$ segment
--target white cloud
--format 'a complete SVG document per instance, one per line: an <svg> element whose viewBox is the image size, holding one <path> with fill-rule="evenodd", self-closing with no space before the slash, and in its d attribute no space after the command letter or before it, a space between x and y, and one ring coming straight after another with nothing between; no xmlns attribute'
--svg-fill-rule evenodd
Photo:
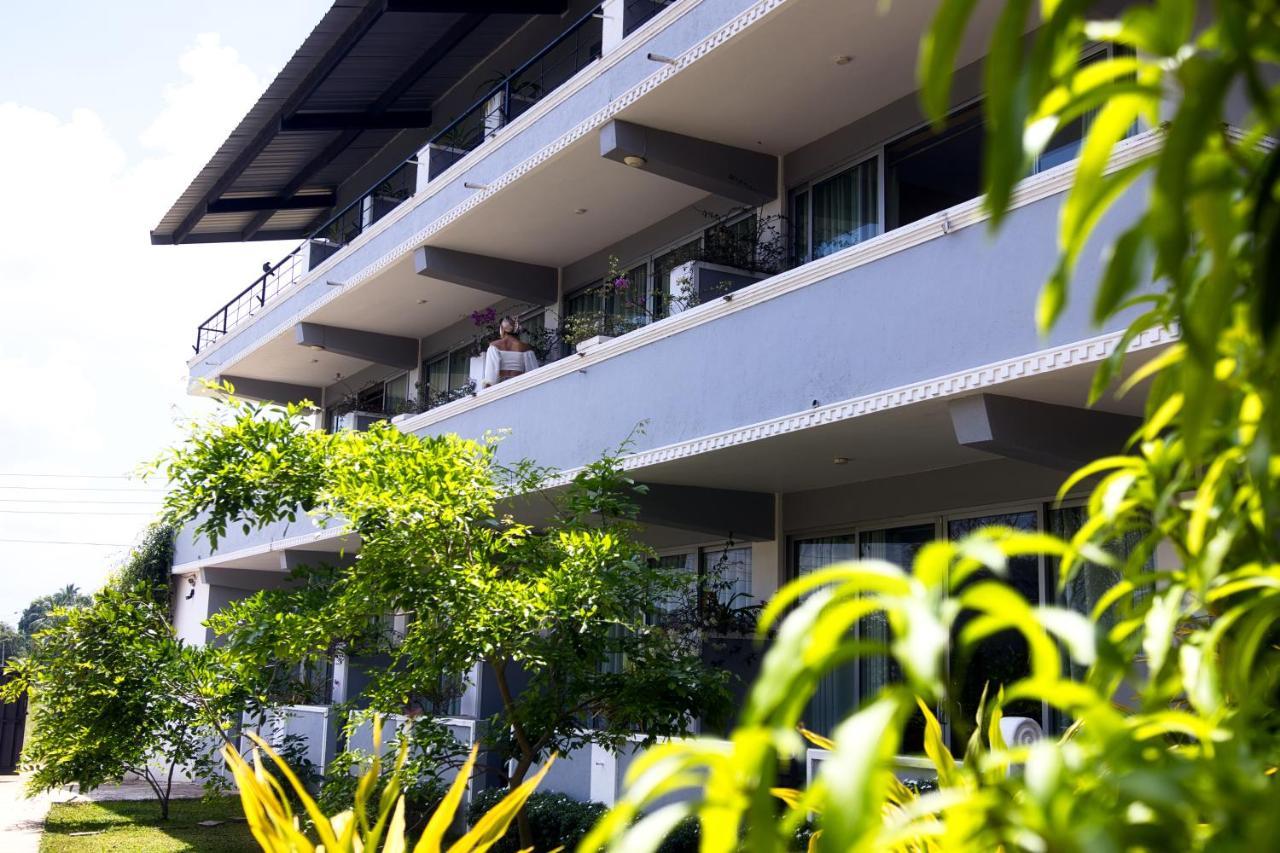
<svg viewBox="0 0 1280 853"><path fill-rule="evenodd" d="M0 475L24 472L123 473L174 441L176 416L200 408L186 393L186 363L197 322L250 281L263 260L283 252L273 245L151 247L147 233L266 86L216 34L204 34L180 56L176 82L164 88L164 107L140 136L148 155L131 161L102 116L83 107L62 118L24 103L0 103L0 314L0 386L8 397L0 407ZM111 550L62 546L31 546L0 542L0 619L7 619L30 598L70 581L92 588L105 575ZM0 539L43 539L131 542L145 516L42 516L0 513ZM1 475L0 485L58 480L24 481ZM0 490L8 501L23 492ZM6 502L4 508L41 508Z"/></svg>

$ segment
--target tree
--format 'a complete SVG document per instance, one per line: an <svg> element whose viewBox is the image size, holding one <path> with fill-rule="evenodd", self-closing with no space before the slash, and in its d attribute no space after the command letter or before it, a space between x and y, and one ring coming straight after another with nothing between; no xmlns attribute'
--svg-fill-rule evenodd
<svg viewBox="0 0 1280 853"><path fill-rule="evenodd" d="M486 729L487 747L515 765L507 780L513 791L540 760L593 742L618 749L638 731L650 739L685 735L697 717L714 721L727 713L726 675L705 666L691 640L646 620L648 604L687 587L687 579L656 566L636 539L635 484L623 477L613 457L588 465L556 497L537 490L546 473L527 463L508 470L494 463L494 446L453 436L417 437L380 423L366 432L325 433L304 429L303 408L257 405L230 398L227 417L202 424L160 463L172 486L165 501L169 524L190 523L215 546L231 523L249 529L309 510L323 521L337 520L360 537L360 551L346 567L320 566L299 572L292 588L263 592L234 604L210 620L232 653L259 666L332 652L385 655L361 698L377 711L402 713L415 704L429 710L479 662L489 668L503 709ZM536 530L499 511L499 500L514 493L545 506L550 519ZM387 629L392 613L406 618L402 634ZM528 844L528 824L520 819L522 843Z"/></svg>
<svg viewBox="0 0 1280 853"><path fill-rule="evenodd" d="M18 631L29 639L40 631L50 626L56 610L83 606L91 602L90 596L82 594L74 584L69 584L56 592L36 598L25 608L18 622Z"/></svg>
<svg viewBox="0 0 1280 853"><path fill-rule="evenodd" d="M3 673L3 666L9 659L18 657L26 651L26 639L22 634L7 623L0 621L0 673Z"/></svg>
<svg viewBox="0 0 1280 853"><path fill-rule="evenodd" d="M694 811L702 822L704 851L732 851L744 833L750 850L785 850L788 833L810 813L819 814L818 850L984 850L1261 849L1271 847L1280 825L1275 769L1280 746L1280 462L1280 167L1280 91L1272 83L1280 56L1280 5L1266 0L1221 0L1201 30L1195 0L1134 4L1116 20L1088 20L1085 0L1039 3L1043 24L1024 42L1034 3L1005 0L986 62L986 204L997 229L1028 163L1063 125L1095 111L1060 218L1059 265L1043 290L1035 320L1050 329L1071 292L1072 272L1094 226L1122 192L1148 182L1148 209L1112 243L1093 307L1098 322L1142 308L1094 382L1095 398L1121 377L1127 344L1147 328L1175 329L1181 340L1124 380L1122 390L1151 379L1145 419L1125 455L1096 460L1062 486L1093 482L1086 523L1070 542L994 529L922 549L910 573L881 562L835 566L784 588L762 617L766 626L791 606L730 740L663 745L635 763L627 795L582 848L630 849ZM819 677L838 663L887 650L859 647L847 634L857 620L880 612L893 630L889 649L904 674L837 727L823 771L807 791L769 792L778 767L803 745L794 727ZM1032 674L985 698L961 765L947 751L929 705L955 697L941 664L948 637L968 650L1002 629L1019 631L1031 651ZM1069 611L1031 607L1000 578L1010 556L1046 552L1062 559L1062 578L1106 567L1121 577L1087 618ZM951 70L975 2L944 0L923 42L920 64L926 110L940 122L948 104ZM1001 708L1018 699L1045 700L1077 720L1063 739L1010 748L999 735ZM939 791L916 797L893 777L891 762L908 719L924 714L926 749L938 773ZM1138 118L1157 129L1163 143L1158 152L1117 163L1111 153ZM660 808L637 825L632 819L674 788L690 792L693 802ZM1115 58L1080 65L1086 39L1118 45ZM1228 127L1227 104L1238 95L1250 113ZM1138 543L1124 559L1107 550L1121 537ZM974 617L958 631L961 610Z"/></svg>
<svg viewBox="0 0 1280 853"><path fill-rule="evenodd" d="M33 698L32 735L24 749L22 760L31 773L27 788L34 793L77 782L84 792L134 773L148 783L158 800L162 818L167 818L174 770L201 767L218 743L225 741L248 701L245 685L252 683L250 672L230 672L220 668L221 654L217 649L188 647L176 638L167 618L167 605L156 602L149 587L143 585L129 591L106 587L87 605L52 612L49 625L36 635L28 656L11 663L12 680L0 687L0 694L12 699L29 690Z"/></svg>

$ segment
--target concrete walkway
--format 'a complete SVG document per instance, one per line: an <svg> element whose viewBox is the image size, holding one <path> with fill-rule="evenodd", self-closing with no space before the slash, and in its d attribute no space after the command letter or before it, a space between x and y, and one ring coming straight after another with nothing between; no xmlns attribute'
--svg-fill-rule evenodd
<svg viewBox="0 0 1280 853"><path fill-rule="evenodd" d="M28 799L24 792L26 777L19 775L0 775L0 849L8 853L37 853L45 819L52 803L69 801L73 795L69 792L47 793Z"/></svg>
<svg viewBox="0 0 1280 853"><path fill-rule="evenodd" d="M103 786L87 794L79 793L76 785L27 799L24 792L26 777L19 775L0 775L0 852L5 853L37 853L46 817L52 805L58 803L91 802L152 799L155 795L146 783L138 779L129 779L120 784ZM198 782L174 781L171 799L199 798L203 793L203 788Z"/></svg>

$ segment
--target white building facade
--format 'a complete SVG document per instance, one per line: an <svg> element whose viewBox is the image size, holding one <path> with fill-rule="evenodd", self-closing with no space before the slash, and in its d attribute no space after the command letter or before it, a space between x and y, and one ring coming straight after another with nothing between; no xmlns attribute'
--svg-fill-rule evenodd
<svg viewBox="0 0 1280 853"><path fill-rule="evenodd" d="M1099 454L1119 451L1142 409L1141 393L1084 408L1093 368L1115 348L1123 324L1094 328L1089 311L1105 244L1143 209L1142 186L1122 198L1082 256L1070 302L1048 339L1034 332L1034 302L1055 261L1058 210L1069 187L1082 127L1067 129L1019 186L1006 224L992 237L980 202L981 60L997 4L980 2L974 34L963 43L948 129L930 130L919 109L915 71L918 42L937 4L865 0L631 0L446 3L373 0L334 6L260 101L152 233L157 244L291 238L298 246L198 326L190 379L231 381L245 397L319 401L327 428L357 428L382 417L415 434L510 432L499 453L572 472L644 425L624 463L652 492L644 535L663 557L696 570L711 560L729 566L735 592L763 601L791 577L861 554L907 564L920 544L989 522L1069 534L1080 524L1080 507L1052 501L1067 472ZM358 551L355 538L300 521L242 535L233 530L217 550L183 532L177 546L176 629L191 642L209 640L202 621L230 600L283 583L290 568ZM519 316L543 366L489 389L473 388L476 321L487 310ZM810 726L825 730L891 675L868 664L828 678L810 708ZM572 756L551 783L576 796L611 801L630 754ZM1027 557L1012 571L1016 587L1037 603L1061 599L1051 562ZM452 718L460 729L494 709L480 674ZM1158 130L1137 126L1116 153L1115 168L1157 147ZM1133 366L1157 355L1173 336L1157 330L1133 342ZM599 288L612 270L622 272L644 308ZM338 666L327 699L355 696L361 678ZM1048 732L1059 726L1048 707L1023 709ZM1068 589L1066 604L1086 608L1097 590Z"/></svg>

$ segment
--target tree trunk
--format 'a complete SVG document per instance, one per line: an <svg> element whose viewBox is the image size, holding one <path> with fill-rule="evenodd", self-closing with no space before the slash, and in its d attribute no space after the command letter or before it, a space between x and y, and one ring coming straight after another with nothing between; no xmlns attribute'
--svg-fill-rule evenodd
<svg viewBox="0 0 1280 853"><path fill-rule="evenodd" d="M517 827L520 839L520 849L531 849L534 845L531 825L528 817L527 804L518 811L516 818ZM532 764L532 757L524 756L518 763L508 782L508 791L513 791L523 783L525 776Z"/></svg>
<svg viewBox="0 0 1280 853"><path fill-rule="evenodd" d="M511 722L514 736L521 754L514 771L508 779L508 788L512 791L519 787L528 771L534 762L536 755L522 727L516 720L514 712L514 698L505 677L505 661L487 661L494 672L496 683L504 708ZM533 848L534 842L526 808L522 806L516 817L521 849Z"/></svg>

